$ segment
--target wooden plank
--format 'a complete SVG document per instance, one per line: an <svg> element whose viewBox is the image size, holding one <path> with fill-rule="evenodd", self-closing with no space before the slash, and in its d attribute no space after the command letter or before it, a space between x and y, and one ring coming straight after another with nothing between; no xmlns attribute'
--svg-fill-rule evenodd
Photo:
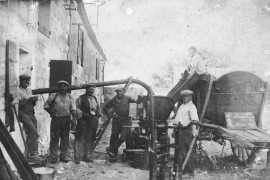
<svg viewBox="0 0 270 180"><path fill-rule="evenodd" d="M254 136L253 136L249 133L245 132L245 130L229 130L229 132L236 134L239 136L240 136L246 140L250 142L253 141L258 141L259 139Z"/></svg>
<svg viewBox="0 0 270 180"><path fill-rule="evenodd" d="M209 128L214 129L215 129L218 131L218 135L221 137L222 137L227 140L228 140L237 145L237 147L241 147L249 149L253 149L255 146L242 136L240 132L240 134L236 133L236 130L229 130L221 126L216 125L212 124L202 123L193 123L200 126Z"/></svg>
<svg viewBox="0 0 270 180"><path fill-rule="evenodd" d="M188 72L185 71L185 72L182 79L180 79L180 80L167 95L169 97L173 99L175 103L180 100L181 96L181 91L189 89L198 81L199 77L200 76L196 73L188 80L187 81L188 74L189 76Z"/></svg>
<svg viewBox="0 0 270 180"><path fill-rule="evenodd" d="M256 141L258 142L250 142L253 144L257 147L259 147L265 149L269 149L270 147L270 142L264 143L266 142L260 142Z"/></svg>
<svg viewBox="0 0 270 180"><path fill-rule="evenodd" d="M256 136L264 142L265 141L266 142L270 142L270 135L265 134L256 130L247 130L248 133L249 131L249 133L254 135L255 136Z"/></svg>
<svg viewBox="0 0 270 180"><path fill-rule="evenodd" d="M15 142L11 136L8 132L1 120L0 121L0 140L4 147L5 148L17 169L22 179L33 180L37 179L37 178L32 169L28 163L20 150Z"/></svg>
<svg viewBox="0 0 270 180"><path fill-rule="evenodd" d="M232 132L244 137L246 139L251 142L270 142L270 136L267 135L262 132L260 132L256 130L229 130L232 131Z"/></svg>

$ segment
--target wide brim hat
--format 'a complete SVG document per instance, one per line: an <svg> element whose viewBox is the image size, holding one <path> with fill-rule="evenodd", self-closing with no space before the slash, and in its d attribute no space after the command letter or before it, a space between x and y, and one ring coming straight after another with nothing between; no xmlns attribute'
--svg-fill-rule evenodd
<svg viewBox="0 0 270 180"><path fill-rule="evenodd" d="M67 85L68 87L69 85L69 83L67 81L61 80L59 82L58 80L58 85L63 84Z"/></svg>
<svg viewBox="0 0 270 180"><path fill-rule="evenodd" d="M192 95L193 95L193 91L189 90L185 90L181 92L181 96Z"/></svg>

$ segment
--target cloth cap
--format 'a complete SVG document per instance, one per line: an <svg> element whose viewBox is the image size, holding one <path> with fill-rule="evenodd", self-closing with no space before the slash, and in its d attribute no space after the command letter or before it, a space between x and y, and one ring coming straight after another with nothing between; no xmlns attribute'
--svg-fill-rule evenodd
<svg viewBox="0 0 270 180"><path fill-rule="evenodd" d="M123 93L123 89L121 88L117 88L115 91L115 92L122 91Z"/></svg>
<svg viewBox="0 0 270 180"><path fill-rule="evenodd" d="M97 88L96 87L94 84L88 84L87 83L86 88L91 87Z"/></svg>
<svg viewBox="0 0 270 180"><path fill-rule="evenodd" d="M19 79L31 79L31 76L29 74L25 73L21 75L20 74Z"/></svg>
<svg viewBox="0 0 270 180"><path fill-rule="evenodd" d="M193 91L189 90L185 90L181 92L181 94L182 96L187 95L193 95Z"/></svg>
<svg viewBox="0 0 270 180"><path fill-rule="evenodd" d="M60 84L64 84L68 86L69 86L69 83L67 81L61 80L59 81L58 82L58 86Z"/></svg>

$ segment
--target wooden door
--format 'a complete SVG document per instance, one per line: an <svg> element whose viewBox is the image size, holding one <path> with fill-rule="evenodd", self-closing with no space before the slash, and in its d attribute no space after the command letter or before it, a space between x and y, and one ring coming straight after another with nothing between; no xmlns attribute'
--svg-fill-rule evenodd
<svg viewBox="0 0 270 180"><path fill-rule="evenodd" d="M19 47L17 43L9 40L7 40L6 43L6 54L5 69L6 73L5 80L5 123L6 126L12 126L14 125L12 113L11 108L12 97L17 89L17 88L19 85L19 59Z"/></svg>
<svg viewBox="0 0 270 180"><path fill-rule="evenodd" d="M57 85L58 81L63 80L67 81L70 85L72 81L72 61L60 60L51 60L50 63L50 75L49 86L52 87L57 87Z"/></svg>

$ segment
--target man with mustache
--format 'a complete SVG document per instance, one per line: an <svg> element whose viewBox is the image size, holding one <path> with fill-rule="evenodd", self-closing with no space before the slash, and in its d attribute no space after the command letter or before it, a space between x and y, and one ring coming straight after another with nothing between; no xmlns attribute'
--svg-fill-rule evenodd
<svg viewBox="0 0 270 180"><path fill-rule="evenodd" d="M58 91L59 92L50 94L50 95L44 105L44 109L49 113L52 119L51 121L50 132L50 149L51 163L57 163L58 159L59 139L60 141L60 161L65 163L69 162L69 160L67 156L69 144L69 139L70 125L71 121L76 121L75 117L76 113L76 105L73 97L68 93L67 92L67 88L69 85L69 83L63 80L60 81L58 81Z"/></svg>
<svg viewBox="0 0 270 180"><path fill-rule="evenodd" d="M76 102L77 112L77 119L78 119L75 136L74 149L74 154L75 162L76 164L80 164L81 159L82 159L87 162L92 162L91 154L90 150L96 138L96 134L98 125L98 120L101 115L101 111L100 106L95 95L94 96L95 89L95 85L91 84L89 84L86 88L86 93L77 98Z"/></svg>
<svg viewBox="0 0 270 180"><path fill-rule="evenodd" d="M27 87L31 84L30 83L31 76L27 74L23 74L19 76L19 78L20 84L18 90L15 94L14 100L12 104L16 107L16 109L20 122L22 122L24 128L27 136L26 139L26 147L28 151L27 157L34 157L38 155L38 137L37 124L37 120L35 116L34 106L35 106L38 99L38 97L32 95L32 91Z"/></svg>

